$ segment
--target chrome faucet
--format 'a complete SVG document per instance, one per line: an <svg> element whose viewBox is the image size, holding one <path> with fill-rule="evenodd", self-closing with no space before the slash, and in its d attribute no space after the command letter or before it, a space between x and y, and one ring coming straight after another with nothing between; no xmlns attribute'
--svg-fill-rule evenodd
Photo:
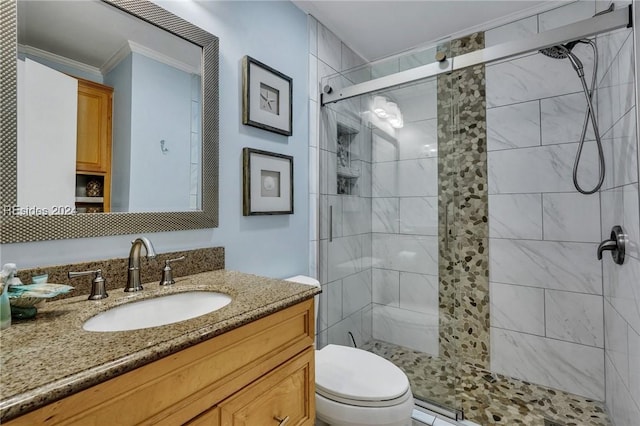
<svg viewBox="0 0 640 426"><path fill-rule="evenodd" d="M141 284L140 273L140 256L141 246L144 246L146 250L146 258L155 258L156 254L153 245L149 239L145 237L139 237L132 242L132 246L130 250L129 256L128 279L127 284L124 290L126 292L134 292L142 290L143 288Z"/></svg>

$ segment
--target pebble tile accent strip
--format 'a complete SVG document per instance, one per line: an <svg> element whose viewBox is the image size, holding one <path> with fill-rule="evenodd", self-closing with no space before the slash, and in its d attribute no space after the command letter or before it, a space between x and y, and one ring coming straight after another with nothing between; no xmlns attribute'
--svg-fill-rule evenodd
<svg viewBox="0 0 640 426"><path fill-rule="evenodd" d="M440 355L453 359L461 359L482 368L490 368L490 347L488 225L488 179L487 174L485 68L483 64L439 76L437 82L439 206L439 271ZM452 56L468 53L484 47L484 33L480 32L452 41L449 47Z"/></svg>

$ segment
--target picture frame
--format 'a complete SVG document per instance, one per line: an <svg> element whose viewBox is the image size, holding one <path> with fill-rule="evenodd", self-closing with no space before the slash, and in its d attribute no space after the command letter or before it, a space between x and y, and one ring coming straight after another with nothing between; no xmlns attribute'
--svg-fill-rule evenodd
<svg viewBox="0 0 640 426"><path fill-rule="evenodd" d="M243 148L243 216L293 214L294 210L293 201L293 157L281 154L249 148Z"/></svg>
<svg viewBox="0 0 640 426"><path fill-rule="evenodd" d="M243 73L243 124L255 127L287 136L292 136L292 96L293 92L292 79L284 74L249 56L245 56L242 61Z"/></svg>

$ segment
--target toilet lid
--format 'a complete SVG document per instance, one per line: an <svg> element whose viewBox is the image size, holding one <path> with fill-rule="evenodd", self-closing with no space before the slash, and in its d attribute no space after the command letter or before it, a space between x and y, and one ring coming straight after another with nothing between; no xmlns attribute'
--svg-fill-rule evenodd
<svg viewBox="0 0 640 426"><path fill-rule="evenodd" d="M347 399L351 401L387 401L399 398L406 394L409 388L409 382L405 374L399 368L389 361L375 354L359 349L336 345L328 345L321 350L316 351L316 389L318 393L330 398L334 396L341 400Z"/></svg>

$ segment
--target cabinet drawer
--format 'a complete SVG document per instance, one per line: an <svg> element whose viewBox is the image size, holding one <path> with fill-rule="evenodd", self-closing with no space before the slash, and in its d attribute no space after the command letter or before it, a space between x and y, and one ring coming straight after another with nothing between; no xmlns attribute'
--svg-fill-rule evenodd
<svg viewBox="0 0 640 426"><path fill-rule="evenodd" d="M220 426L220 410L218 407L214 407L203 413L194 419L185 424L187 426Z"/></svg>
<svg viewBox="0 0 640 426"><path fill-rule="evenodd" d="M220 404L221 426L245 426L286 424L287 426L308 425L313 425L315 414L315 382L313 366L314 351L310 348L263 378L252 384Z"/></svg>

